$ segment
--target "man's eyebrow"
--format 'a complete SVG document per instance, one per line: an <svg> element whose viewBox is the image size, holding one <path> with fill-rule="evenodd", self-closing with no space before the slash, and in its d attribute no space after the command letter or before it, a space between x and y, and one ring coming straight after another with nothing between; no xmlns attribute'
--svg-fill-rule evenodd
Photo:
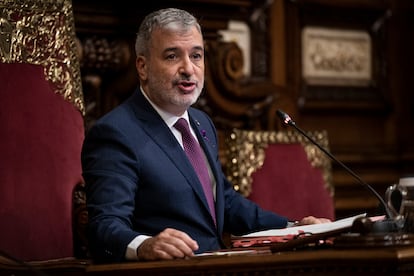
<svg viewBox="0 0 414 276"><path fill-rule="evenodd" d="M204 51L204 47L202 46L196 46L192 48L195 50L197 50Z"/></svg>
<svg viewBox="0 0 414 276"><path fill-rule="evenodd" d="M166 48L163 52L168 52L180 50L179 49L178 47L170 47ZM202 51L204 51L204 47L202 46L195 46L191 49L193 50Z"/></svg>
<svg viewBox="0 0 414 276"><path fill-rule="evenodd" d="M164 52L166 52L175 51L179 48L175 47L171 47L164 49L163 53Z"/></svg>

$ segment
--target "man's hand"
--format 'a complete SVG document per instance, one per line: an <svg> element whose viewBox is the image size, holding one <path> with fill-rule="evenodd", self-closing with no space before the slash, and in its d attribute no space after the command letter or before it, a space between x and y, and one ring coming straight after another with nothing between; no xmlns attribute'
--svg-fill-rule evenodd
<svg viewBox="0 0 414 276"><path fill-rule="evenodd" d="M317 218L312 216L308 216L303 218L298 222L294 224L297 225L304 225L315 224L331 222L331 220L326 218Z"/></svg>
<svg viewBox="0 0 414 276"><path fill-rule="evenodd" d="M196 241L191 238L185 233L181 231L169 228L168 228L163 231L157 235L144 241L137 249L138 260L165 260L178 258L182 258L194 256L194 251L198 249L198 245Z"/></svg>

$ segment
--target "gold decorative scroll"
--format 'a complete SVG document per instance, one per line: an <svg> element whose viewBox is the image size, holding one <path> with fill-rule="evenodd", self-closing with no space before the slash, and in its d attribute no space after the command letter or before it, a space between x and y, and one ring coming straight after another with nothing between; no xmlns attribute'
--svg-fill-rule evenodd
<svg viewBox="0 0 414 276"><path fill-rule="evenodd" d="M0 0L0 54L2 63L26 63L43 66L46 79L54 84L56 93L62 95L64 99L72 103L84 115L85 111L82 91L79 60L77 55L76 40L72 7L71 0Z"/></svg>
<svg viewBox="0 0 414 276"><path fill-rule="evenodd" d="M252 187L252 174L263 166L265 158L265 149L271 144L293 144L300 143L303 147L306 153L308 159L312 167L321 169L326 189L333 195L334 191L331 181L331 163L329 158L320 150L303 136L296 132L288 131L264 131L244 130L234 129L226 141L228 162L227 169L227 177L233 184L234 189L245 196L251 195ZM328 149L328 139L326 131L307 132L309 136L319 143L326 149Z"/></svg>

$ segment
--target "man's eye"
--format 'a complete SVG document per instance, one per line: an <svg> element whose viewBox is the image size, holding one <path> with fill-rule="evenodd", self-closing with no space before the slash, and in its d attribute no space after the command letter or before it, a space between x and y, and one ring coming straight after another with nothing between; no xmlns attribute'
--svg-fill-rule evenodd
<svg viewBox="0 0 414 276"><path fill-rule="evenodd" d="M171 54L167 56L166 59L170 60L174 60L178 57L174 54Z"/></svg>
<svg viewBox="0 0 414 276"><path fill-rule="evenodd" d="M192 57L193 59L198 60L202 59L202 55L200 54L193 54Z"/></svg>

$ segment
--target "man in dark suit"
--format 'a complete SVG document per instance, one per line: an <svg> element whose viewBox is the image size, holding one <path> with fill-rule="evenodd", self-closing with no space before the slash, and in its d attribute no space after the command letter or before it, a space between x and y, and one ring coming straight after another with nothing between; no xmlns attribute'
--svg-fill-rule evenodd
<svg viewBox="0 0 414 276"><path fill-rule="evenodd" d="M129 99L99 120L88 132L82 152L82 163L86 189L89 217L88 238L93 259L102 262L117 262L127 260L152 260L190 257L197 253L225 248L222 238L223 232L239 235L250 232L272 228L282 228L288 225L287 218L262 209L236 192L223 174L218 156L218 144L216 131L210 118L204 113L191 107L197 100L203 88L204 80L204 49L202 32L195 18L187 12L176 9L164 9L152 13L146 17L140 27L136 41L136 66L140 82L140 86ZM180 118L184 118L190 125L191 136L197 140L202 150L202 160L193 166L185 153L187 139L175 123ZM194 166L198 168L200 164L205 169L208 185L204 191L201 182L202 176L198 176ZM325 219L307 217L302 220L302 224L325 222ZM212 204L207 204L210 197Z"/></svg>

